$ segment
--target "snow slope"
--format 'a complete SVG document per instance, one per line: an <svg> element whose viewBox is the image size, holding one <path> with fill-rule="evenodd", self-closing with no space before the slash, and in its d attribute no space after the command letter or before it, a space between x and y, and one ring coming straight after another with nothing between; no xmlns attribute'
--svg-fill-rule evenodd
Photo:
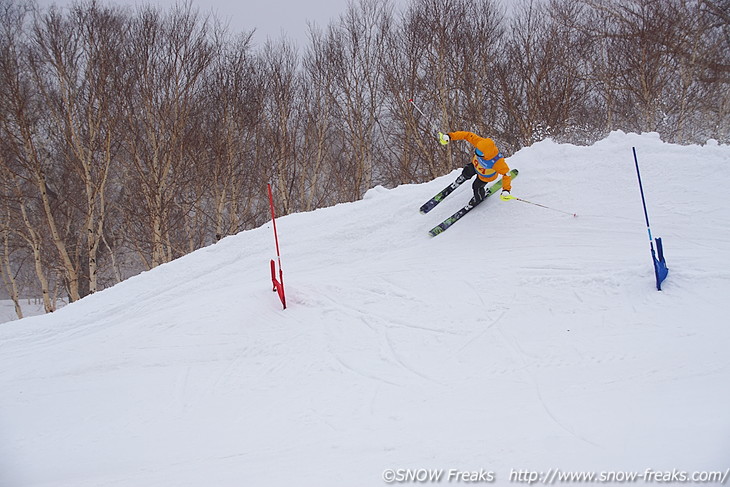
<svg viewBox="0 0 730 487"><path fill-rule="evenodd" d="M579 214L577 218L514 201L488 200L441 236L431 238L426 231L468 201L470 189L466 184L428 215L419 215L418 206L456 177L458 171L425 184L373 189L360 201L278 219L289 309L283 310L271 289L268 262L275 252L271 225L244 232L47 315L0 325L0 485L4 487L171 486L382 486L385 469L452 469L494 472L495 485L507 485L516 470L635 471L677 469L687 472L730 469L730 369L728 312L730 308L730 195L730 148L713 143L688 147L665 144L655 135L614 134L588 148L543 141L514 155L507 163L521 171L512 188L516 196ZM660 293L655 290L647 236L630 147L637 146L653 233L663 238L670 274Z"/></svg>

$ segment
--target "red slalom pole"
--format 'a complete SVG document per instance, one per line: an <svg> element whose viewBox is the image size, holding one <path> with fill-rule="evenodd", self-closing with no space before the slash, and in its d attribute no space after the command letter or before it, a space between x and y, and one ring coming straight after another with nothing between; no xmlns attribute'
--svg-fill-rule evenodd
<svg viewBox="0 0 730 487"><path fill-rule="evenodd" d="M279 245L275 217L275 211L273 201L272 189L270 184L267 184L273 227L279 271L277 281L276 264L273 258L270 262L271 274L273 287L273 291L278 293L284 309L286 309L286 303L283 279L283 272L281 268L281 261Z"/></svg>

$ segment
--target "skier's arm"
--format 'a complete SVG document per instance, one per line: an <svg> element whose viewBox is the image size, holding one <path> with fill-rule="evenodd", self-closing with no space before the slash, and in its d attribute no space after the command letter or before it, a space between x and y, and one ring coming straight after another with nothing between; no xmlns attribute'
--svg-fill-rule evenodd
<svg viewBox="0 0 730 487"><path fill-rule="evenodd" d="M486 159L490 159L496 156L499 152L493 139L481 137L473 133L464 131L459 131L455 132L451 132L447 135L454 140L465 140L472 144L475 148L480 150Z"/></svg>
<svg viewBox="0 0 730 487"><path fill-rule="evenodd" d="M465 131L457 131L455 132L450 132L447 134L451 140L466 140L470 143L475 147L478 147L478 144L485 139L473 133Z"/></svg>
<svg viewBox="0 0 730 487"><path fill-rule="evenodd" d="M507 191L511 191L511 176L509 176L510 169L503 158L496 162L493 168L497 172L502 175L502 188Z"/></svg>

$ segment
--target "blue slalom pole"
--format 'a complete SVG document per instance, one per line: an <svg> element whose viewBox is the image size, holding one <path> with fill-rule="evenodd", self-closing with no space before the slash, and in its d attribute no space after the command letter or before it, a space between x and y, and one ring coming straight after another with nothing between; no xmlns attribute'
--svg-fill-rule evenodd
<svg viewBox="0 0 730 487"><path fill-rule="evenodd" d="M632 147L636 170L641 194L642 202L647 228L655 274L657 290L661 291L661 282L668 276L668 269L664 258L661 238L656 238L657 250L654 249L654 240L652 236L645 199L639 168L637 155L635 147Z"/></svg>

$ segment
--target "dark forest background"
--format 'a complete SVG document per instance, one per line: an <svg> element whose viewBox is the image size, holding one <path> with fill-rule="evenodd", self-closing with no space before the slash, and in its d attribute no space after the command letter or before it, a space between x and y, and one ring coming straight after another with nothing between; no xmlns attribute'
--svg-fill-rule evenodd
<svg viewBox="0 0 730 487"><path fill-rule="evenodd" d="M369 188L427 181L463 165L467 156L454 147L443 148L434 141L433 125L449 130L468 130L495 139L505 155L545 138L583 145L601 139L613 130L659 133L664 140L681 144L730 141L730 0L524 0L507 14L499 2L490 0L413 0L405 10L397 12L387 0L361 0L350 4L345 13L325 27L312 25L305 46L282 39L254 47L251 32L236 32L185 3L171 9L122 9L97 1L80 1L69 9L39 9L26 0L0 0L0 268L4 287L21 317L20 296L42 297L46 312L54 311L58 300L73 301L242 230L258 227L269 219L266 184L272 183L280 215L359 199ZM429 118L421 116L408 101L412 98Z"/></svg>

